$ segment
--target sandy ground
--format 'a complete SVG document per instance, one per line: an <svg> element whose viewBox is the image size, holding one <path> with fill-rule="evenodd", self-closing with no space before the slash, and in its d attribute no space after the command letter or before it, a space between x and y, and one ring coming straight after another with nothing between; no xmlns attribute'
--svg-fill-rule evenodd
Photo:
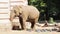
<svg viewBox="0 0 60 34"><path fill-rule="evenodd" d="M52 31L53 32L48 31L44 32L41 32L37 31L39 32L34 31L30 31L18 30L11 30L11 24L7 23L9 24L2 24L4 23L0 24L0 34L60 34L60 32ZM40 27L36 26L36 29L53 29L55 27ZM27 28L31 28L30 27L29 23L26 23L29 25L26 25ZM39 24L42 26L44 24Z"/></svg>
<svg viewBox="0 0 60 34"><path fill-rule="evenodd" d="M6 31L8 32L4 31L6 32L0 32L0 34L60 34L59 32L35 32L31 31L33 32L25 31Z"/></svg>

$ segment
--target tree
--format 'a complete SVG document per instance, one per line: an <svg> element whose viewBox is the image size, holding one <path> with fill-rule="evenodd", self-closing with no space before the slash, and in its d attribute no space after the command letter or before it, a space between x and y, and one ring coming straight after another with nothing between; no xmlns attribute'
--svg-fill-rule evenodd
<svg viewBox="0 0 60 34"><path fill-rule="evenodd" d="M32 5L36 7L40 12L41 13L40 20L49 20L51 16L54 20L56 20L60 19L60 15L59 17L60 11L60 4L59 6L60 2L59 3L60 0L29 0L28 3L30 5Z"/></svg>

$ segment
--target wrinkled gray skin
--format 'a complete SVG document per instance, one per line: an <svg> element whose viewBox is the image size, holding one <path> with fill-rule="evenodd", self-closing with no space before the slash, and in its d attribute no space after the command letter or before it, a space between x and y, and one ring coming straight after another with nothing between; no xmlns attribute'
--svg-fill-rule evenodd
<svg viewBox="0 0 60 34"><path fill-rule="evenodd" d="M11 23L12 21L16 16L20 18L19 19L21 26L22 29L26 30L26 26L25 23L26 21L30 21L31 23L31 27L33 31L35 27L35 25L38 21L39 15L40 14L38 10L36 10L38 9L33 6L14 6L13 9L13 11L11 11L10 18ZM12 25L13 25L13 24L12 23Z"/></svg>

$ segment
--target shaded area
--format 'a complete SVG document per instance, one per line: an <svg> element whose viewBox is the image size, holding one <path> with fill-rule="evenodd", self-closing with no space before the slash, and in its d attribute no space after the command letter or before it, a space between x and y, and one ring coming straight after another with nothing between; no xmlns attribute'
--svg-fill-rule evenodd
<svg viewBox="0 0 60 34"><path fill-rule="evenodd" d="M40 12L41 13L40 16L39 21L44 21L45 20L49 21L50 17L52 17L54 21L56 20L60 20L60 15L59 17L60 11L60 6L59 8L60 4L60 0L28 0L28 4L31 5L35 6Z"/></svg>

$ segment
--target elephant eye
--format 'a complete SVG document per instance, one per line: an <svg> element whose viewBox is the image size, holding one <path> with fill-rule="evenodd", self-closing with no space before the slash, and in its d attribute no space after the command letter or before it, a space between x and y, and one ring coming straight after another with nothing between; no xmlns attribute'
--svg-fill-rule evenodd
<svg viewBox="0 0 60 34"><path fill-rule="evenodd" d="M14 12L15 13L16 13L15 9Z"/></svg>
<svg viewBox="0 0 60 34"><path fill-rule="evenodd" d="M18 13L21 15L23 13Z"/></svg>

